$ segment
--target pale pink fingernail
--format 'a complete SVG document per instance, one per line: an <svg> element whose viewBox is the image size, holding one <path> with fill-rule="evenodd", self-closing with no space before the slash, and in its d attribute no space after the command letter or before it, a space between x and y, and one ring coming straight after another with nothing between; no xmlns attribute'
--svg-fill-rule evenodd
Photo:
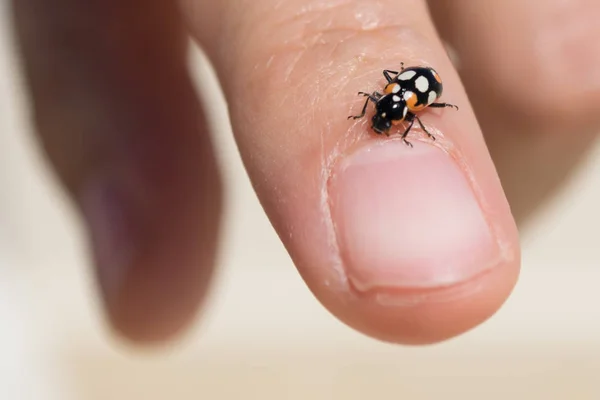
<svg viewBox="0 0 600 400"><path fill-rule="evenodd" d="M494 266L499 254L499 248L465 174L448 154L433 145L415 141L412 148L397 140L377 142L350 155L338 164L329 187L333 217L341 252L349 278L358 290L377 288L429 288L460 283Z"/></svg>

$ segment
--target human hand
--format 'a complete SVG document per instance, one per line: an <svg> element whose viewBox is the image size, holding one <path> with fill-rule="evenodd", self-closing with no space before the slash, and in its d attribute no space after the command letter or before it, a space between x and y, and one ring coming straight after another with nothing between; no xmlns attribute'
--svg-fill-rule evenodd
<svg viewBox="0 0 600 400"><path fill-rule="evenodd" d="M164 0L76 1L14 0L16 27L25 62L39 136L50 159L88 224L96 268L106 310L114 327L128 337L142 342L163 340L187 325L201 304L214 268L223 198L220 176L205 121L186 69L186 34L194 36L213 61L227 98L234 133L248 173L267 214L309 288L327 309L347 324L375 338L402 343L431 343L458 335L490 317L508 297L518 277L520 255L517 228L506 198L507 192L515 216L522 221L562 180L595 136L599 122L596 110L600 93L596 45L598 5L590 0L521 2L430 1L432 21L425 2L404 0L254 1L183 0L179 5ZM438 137L434 145L416 128L410 149L395 137L376 137L366 121L346 120L362 106L356 92L381 90L383 69L396 69L401 63L433 65L444 81L443 101L459 105L461 110L428 110L419 115ZM460 76L447 55L435 27L455 48L460 58Z"/></svg>

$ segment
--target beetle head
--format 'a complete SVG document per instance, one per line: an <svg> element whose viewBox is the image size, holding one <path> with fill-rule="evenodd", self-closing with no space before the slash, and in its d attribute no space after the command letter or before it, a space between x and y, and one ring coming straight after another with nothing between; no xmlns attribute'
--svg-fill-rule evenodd
<svg viewBox="0 0 600 400"><path fill-rule="evenodd" d="M380 113L378 113L373 116L372 121L372 128L376 133L381 134L387 134L387 133L390 129L392 125L392 122L388 119L384 117L382 117Z"/></svg>

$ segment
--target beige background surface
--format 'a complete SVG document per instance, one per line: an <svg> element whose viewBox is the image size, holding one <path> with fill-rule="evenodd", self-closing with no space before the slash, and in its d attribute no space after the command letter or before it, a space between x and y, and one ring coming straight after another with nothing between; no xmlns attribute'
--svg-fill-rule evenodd
<svg viewBox="0 0 600 400"><path fill-rule="evenodd" d="M142 355L124 348L107 335L97 304L76 219L32 139L16 62L12 54L5 10L0 8L0 225L0 400L188 399L347 399L600 399L600 261L598 228L600 223L600 146L566 189L523 231L524 260L522 277L511 299L495 317L474 331L445 344L424 348L397 347L379 343L351 331L324 311L306 289L261 210L244 173L226 123L218 139L230 197L221 269L209 312L184 341L166 354ZM213 110L217 118L225 119L223 101L218 97ZM201 59L195 64L198 78L211 73Z"/></svg>

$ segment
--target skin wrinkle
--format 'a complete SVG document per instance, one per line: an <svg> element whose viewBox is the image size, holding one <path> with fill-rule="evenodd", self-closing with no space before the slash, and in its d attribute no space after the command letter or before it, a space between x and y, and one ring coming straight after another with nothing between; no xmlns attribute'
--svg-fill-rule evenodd
<svg viewBox="0 0 600 400"><path fill-rule="evenodd" d="M313 110L318 108L320 98L330 97L327 90L334 91L333 96L337 97L341 92L346 90L346 86L350 79L344 72L350 70L345 64L335 64L330 61L315 74L304 74L301 79L290 79L298 65L305 58L307 47L292 58L289 66L284 74L283 81L285 87L293 84L295 88L312 84L315 89L308 91L285 90L276 92L282 97L282 103L299 111L299 115L295 122L298 129L310 126L314 118L311 118L314 114ZM277 62L282 63L280 54L271 54L262 68L259 63L253 72L259 76L249 76L247 79L261 81L265 81L263 75L270 75ZM248 112L247 116L249 120L255 123L271 119L272 115L268 113L256 112ZM335 43L329 52L335 52L340 43ZM326 90L321 89L321 81L326 81ZM304 98L294 94L299 92L307 94ZM337 77L334 84L333 77ZM277 87L281 83L275 83Z"/></svg>
<svg viewBox="0 0 600 400"><path fill-rule="evenodd" d="M303 7L297 12L292 9L291 13L283 13L279 10L273 12L273 23L269 26L283 31L290 30L296 30L302 36L308 36L305 31L312 26L315 32L333 31L337 29L359 30L368 31L382 29L399 25L408 26L417 26L416 22L408 19L403 20L398 15L391 16L379 2L362 2L343 0L333 4L329 1L321 3L324 7L315 7L314 1ZM371 11L369 23L365 24L363 20L364 10ZM339 17L346 12L351 14L354 18ZM269 19L263 15L261 19Z"/></svg>
<svg viewBox="0 0 600 400"><path fill-rule="evenodd" d="M328 245L332 251L330 251L331 260L330 265L335 272L338 279L337 290L342 290L346 291L350 290L349 280L345 270L341 254L334 221L332 217L330 204L331 202L329 194L328 185L333 174L333 169L336 164L343 154L342 149L346 149L350 147L359 140L360 136L355 134L350 130L337 142L332 151L327 151L325 145L325 138L329 136L331 132L331 122L326 122L326 129L321 130L320 138L321 148L321 180L320 184L321 188L321 210L327 230ZM326 277L324 283L325 286L331 287L330 279ZM340 297L345 299L345 295Z"/></svg>
<svg viewBox="0 0 600 400"><path fill-rule="evenodd" d="M265 69L269 69L276 60L278 55L292 52L297 50L297 55L293 57L283 76L283 81L286 85L290 83L290 78L294 73L298 65L304 58L307 51L314 50L314 46L318 45L329 46L331 42L324 39L328 34L338 33L335 31L330 32L316 32L312 39L304 39L302 43L292 47L289 42L273 49L270 56L265 64ZM333 55L339 47L347 40L352 40L354 36L358 35L358 32L350 31L348 35L339 40L333 41L333 45L329 51L330 55ZM301 75L303 80L294 80L297 86L301 86L307 81L315 79L313 75ZM323 72L333 66L333 61L329 62L322 70ZM333 57L324 57L324 59L333 59ZM337 66L338 71L343 67ZM339 30L340 34L346 30Z"/></svg>
<svg viewBox="0 0 600 400"><path fill-rule="evenodd" d="M322 143L321 152L321 167L322 169L320 187L321 185L321 210L327 230L327 235L329 247L334 251L330 252L332 260L331 266L336 272L338 279L337 289L347 291L351 289L350 283L347 275L341 255L336 226L333 220L331 210L331 199L329 193L329 183L333 176L334 167L342 158L346 150L353 147L360 140L360 136L353 134L353 130L348 130L341 140L337 142L332 151L330 151L328 155L324 145L325 139L331 130L331 123L327 122L327 129L322 130L320 138ZM330 286L330 282L325 282L326 286ZM340 297L345 299L345 295Z"/></svg>
<svg viewBox="0 0 600 400"><path fill-rule="evenodd" d="M335 224L332 217L330 205L331 201L329 193L329 183L333 175L334 167L343 157L346 151L351 148L362 139L362 135L355 134L353 129L349 129L337 142L332 150L328 152L325 147L325 138L331 133L331 122L328 121L326 125L327 129L323 129L320 136L321 148L321 166L322 170L321 177L321 211L323 216L327 231L328 244L331 249L331 267L335 271L338 278L337 290L350 291L351 287L344 265L340 250ZM326 277L325 285L331 288L331 284ZM347 299L344 295L339 297L343 299ZM349 82L346 78L345 82Z"/></svg>
<svg viewBox="0 0 600 400"><path fill-rule="evenodd" d="M308 11L299 13L281 12L274 12L272 7L248 5L250 10L255 9L265 9L266 15L261 14L260 20L267 21L273 21L258 29L255 24L243 23L238 24L239 34L243 37L250 38L255 35L264 36L264 38L259 37L255 40L246 40L261 43L269 43L269 45L264 47L263 52L269 52L269 59L272 54L285 53L296 50L302 53L318 44L329 45L334 44L339 45L367 32L379 33L383 35L385 31L402 32L415 25L411 20L401 21L396 16L392 18L382 10L376 24L367 27L355 18L340 18L339 15L345 11L357 10L358 6L355 1L344 0L338 3L319 8L313 12L313 7L307 6ZM239 59L249 59L243 55L248 49L238 42L239 51L233 51L234 54L240 54ZM278 43L270 43L273 29L274 27L283 33L277 37ZM237 43L233 41L226 41L227 46L218 46L222 49L231 50L231 45ZM295 68L291 68L285 76L289 78ZM297 64L304 56L298 56ZM246 18L250 22L253 18ZM392 33L391 37L397 37ZM350 24L346 24L349 19Z"/></svg>
<svg viewBox="0 0 600 400"><path fill-rule="evenodd" d="M296 68L298 64L302 58L304 54L303 50L302 52L298 52L298 54L294 57L292 61L289 65L284 74L284 78L283 79L284 83L289 83L290 79L290 77Z"/></svg>
<svg viewBox="0 0 600 400"><path fill-rule="evenodd" d="M326 128L321 131L320 139L321 145L321 191L320 195L321 199L321 210L327 231L328 246L331 251L329 252L331 260L330 263L331 268L335 271L339 281L337 287L347 291L349 286L347 275L344 268L339 245L334 224L330 206L330 200L328 188L328 183L331 177L332 171L332 165L334 165L336 157L336 152L327 154L325 146L325 139L331 130L331 124L327 122ZM323 282L328 286L330 286L330 282Z"/></svg>
<svg viewBox="0 0 600 400"><path fill-rule="evenodd" d="M343 41L337 40L333 41L326 39L331 32L320 32L315 39L309 40L312 45L293 45L289 42L274 49L264 63L256 64L266 66L257 68L250 72L250 76L239 79L252 81L267 82L271 85L280 87L294 85L293 88L309 85L315 86L315 89L308 91L287 90L283 91L265 89L266 93L276 93L282 97L282 103L290 103L290 107L295 107L301 113L296 121L300 121L304 125L310 125L311 121L303 110L307 110L306 104L317 106L320 98L327 97L327 90L322 90L315 83L323 80L328 82L325 87L335 91L334 96L347 91L347 85L354 80L368 76L369 72L355 66L359 64L364 64L365 59L351 59L347 62L334 64L330 60L323 66L315 65L315 74L302 74L300 79L291 79L299 65L315 51L313 42L320 41L322 46L327 47L329 57L322 57L322 59L329 60L334 59L333 54L340 49L346 40L354 40L365 33L379 32L379 28L366 31L360 29L349 31L350 35L345 37ZM388 31L400 32L399 36L414 36L413 31L403 26L396 26L392 27L380 27ZM283 74L282 82L277 82L277 70L290 58L292 59ZM296 92L305 93L314 93L314 98L296 98ZM248 114L254 118L263 115L266 120L270 113L253 112ZM359 75L351 76L351 72L357 70L365 71ZM333 30L333 34L346 31ZM266 80L263 75L270 75Z"/></svg>
<svg viewBox="0 0 600 400"><path fill-rule="evenodd" d="M257 38L248 40L268 44L256 53L246 56L252 49L242 46L238 41L239 51L232 51L237 60L245 60L263 56L266 61L261 61L258 65L269 64L265 70L276 71L280 68L285 68L282 83L273 82L273 86L288 85L298 66L306 58L306 53L314 52L316 46L332 46L329 53L333 55L339 50L344 43L356 41L357 37L370 33L377 35L384 35L396 38L422 36L421 32L415 35L407 23L403 24L399 22L397 18L392 19L383 17L378 19L378 24L367 29L356 20L352 18L352 26L340 26L336 17L339 12L331 11L337 7L343 8L351 6L356 9L355 3L345 1L327 8L328 12L311 14L304 13L300 23L296 14L290 17L288 13L283 13L284 17L277 22L268 24L262 29L257 30L255 26L239 26L242 36L247 37L266 35L266 39ZM268 34L273 26L281 25L282 34L276 39L287 38L278 43L269 43L272 39ZM251 71L249 77L238 77L242 82L236 81L231 86L238 87L246 82L255 80L253 75L257 73L259 81L263 72L259 70ZM303 80L319 79L330 66L316 66L317 72L308 76L301 74ZM278 77L277 73L270 75L266 82L276 81ZM268 16L262 16L261 20L269 20ZM329 87L336 87L335 83L331 81ZM285 66L277 65L286 63L290 64ZM341 90L345 86L337 85ZM276 89L274 93L283 93ZM334 57L323 57L329 60ZM305 18L308 14L312 18ZM229 48L232 46L219 46ZM343 69L337 65L338 70ZM297 51L297 55L292 54Z"/></svg>
<svg viewBox="0 0 600 400"><path fill-rule="evenodd" d="M316 21L325 14L334 16L341 12L344 7L353 7L355 2L352 0L341 0L334 4L331 0L320 2L313 1L305 5L290 16L289 13L282 13L280 8L271 8L267 7L268 10L273 10L272 15L274 16L273 21L277 21L273 25L274 28L281 29L281 28L300 21L302 25L306 25ZM333 23L333 17L329 20ZM337 10L337 12L333 12L332 10ZM285 18L280 18L281 15ZM282 4L283 2L277 4Z"/></svg>

